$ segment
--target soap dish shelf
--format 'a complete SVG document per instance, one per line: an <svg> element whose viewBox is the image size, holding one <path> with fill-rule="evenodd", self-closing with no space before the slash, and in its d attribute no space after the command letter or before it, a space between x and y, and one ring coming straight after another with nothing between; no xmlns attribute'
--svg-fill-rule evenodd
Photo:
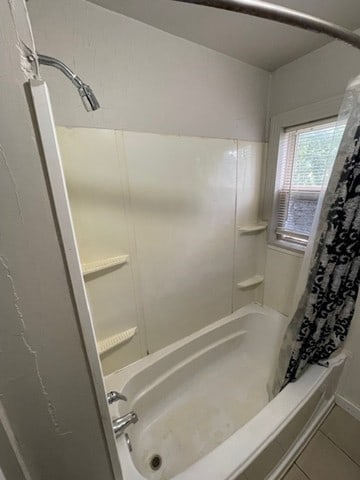
<svg viewBox="0 0 360 480"><path fill-rule="evenodd" d="M264 279L264 276L260 275L256 275L254 276L249 278L237 284L237 286L240 290L244 290L257 287L258 286L263 283Z"/></svg>
<svg viewBox="0 0 360 480"><path fill-rule="evenodd" d="M134 337L137 331L137 327L134 327L116 334L98 342L97 341L97 346L98 352L100 356L126 343Z"/></svg>
<svg viewBox="0 0 360 480"><path fill-rule="evenodd" d="M238 227L239 232L244 235L249 235L261 233L267 229L267 223L262 223L258 224L255 224L242 226Z"/></svg>
<svg viewBox="0 0 360 480"><path fill-rule="evenodd" d="M104 259L89 263L82 264L83 275L85 278L90 275L94 273L105 271L114 267L119 266L119 267L129 262L129 255L122 255L120 256L112 257Z"/></svg>

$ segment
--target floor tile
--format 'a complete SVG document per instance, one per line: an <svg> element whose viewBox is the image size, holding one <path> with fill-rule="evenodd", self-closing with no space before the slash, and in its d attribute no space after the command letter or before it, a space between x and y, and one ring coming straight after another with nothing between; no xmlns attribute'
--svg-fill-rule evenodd
<svg viewBox="0 0 360 480"><path fill-rule="evenodd" d="M309 480L307 476L295 465L293 465L293 466L283 479L284 480Z"/></svg>
<svg viewBox="0 0 360 480"><path fill-rule="evenodd" d="M296 462L302 471L312 480L360 480L360 467L355 463L326 436L322 432L318 431L308 445Z"/></svg>
<svg viewBox="0 0 360 480"><path fill-rule="evenodd" d="M355 419L345 411L337 406L335 407L325 421L321 427L321 431L328 437L341 449L351 457L353 461L360 465L360 422Z"/></svg>

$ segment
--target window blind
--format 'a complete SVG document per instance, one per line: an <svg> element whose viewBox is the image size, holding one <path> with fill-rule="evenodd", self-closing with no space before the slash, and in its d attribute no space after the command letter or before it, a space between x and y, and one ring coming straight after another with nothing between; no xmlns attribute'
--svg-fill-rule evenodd
<svg viewBox="0 0 360 480"><path fill-rule="evenodd" d="M307 243L321 190L325 181L331 170L341 139L345 125L337 123L336 119L327 119L327 120L285 129L280 139L278 165L277 185L276 234L277 239L302 245Z"/></svg>

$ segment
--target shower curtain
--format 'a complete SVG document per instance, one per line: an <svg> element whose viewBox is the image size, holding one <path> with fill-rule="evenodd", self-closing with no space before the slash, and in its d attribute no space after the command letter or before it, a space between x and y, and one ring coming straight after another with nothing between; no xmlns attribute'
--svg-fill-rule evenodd
<svg viewBox="0 0 360 480"><path fill-rule="evenodd" d="M300 276L300 283L297 290L302 292L283 339L278 363L270 389L274 397L286 384L297 379L310 363L325 365L330 356L342 347L348 333L354 311L360 280L360 76L348 88L345 96L338 123L347 122L326 191L320 200L314 222L316 226L311 238L305 255L303 272Z"/></svg>

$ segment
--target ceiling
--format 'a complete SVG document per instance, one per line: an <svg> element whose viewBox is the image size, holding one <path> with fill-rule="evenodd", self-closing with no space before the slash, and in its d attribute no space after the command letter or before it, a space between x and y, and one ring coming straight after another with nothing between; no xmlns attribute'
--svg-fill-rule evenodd
<svg viewBox="0 0 360 480"><path fill-rule="evenodd" d="M180 37L187 39L266 70L272 71L289 62L324 45L330 41L327 36L308 32L296 28L266 20L232 12L177 2L173 0L88 0L106 8L133 18ZM296 9L338 24L353 30L360 27L360 0L273 0L273 3Z"/></svg>

